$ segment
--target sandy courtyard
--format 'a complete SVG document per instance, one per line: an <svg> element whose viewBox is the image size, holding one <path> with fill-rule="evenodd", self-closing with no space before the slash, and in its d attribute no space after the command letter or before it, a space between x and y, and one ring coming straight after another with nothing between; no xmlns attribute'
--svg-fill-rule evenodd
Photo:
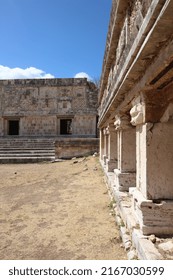
<svg viewBox="0 0 173 280"><path fill-rule="evenodd" d="M108 195L103 175L98 158L92 157L85 158L54 163L30 164L20 164L0 165L0 229L0 260L12 259L16 260L21 259L55 260L104 259L110 260L117 259L126 259L126 255L123 248L122 249L118 230L115 224L114 217L110 215L110 199Z"/></svg>

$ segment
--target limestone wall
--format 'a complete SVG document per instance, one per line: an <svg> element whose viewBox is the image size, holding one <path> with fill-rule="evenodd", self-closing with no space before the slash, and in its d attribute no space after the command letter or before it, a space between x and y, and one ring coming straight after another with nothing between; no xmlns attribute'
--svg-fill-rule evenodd
<svg viewBox="0 0 173 280"><path fill-rule="evenodd" d="M96 152L98 152L99 146L99 140L97 139L88 139L76 138L72 139L63 138L59 139L56 139L55 146L56 157L59 158L64 158L68 159L69 158L83 156L90 155Z"/></svg>
<svg viewBox="0 0 173 280"><path fill-rule="evenodd" d="M46 79L40 80L36 80L10 80L0 81L0 135L4 136L9 134L9 121L16 118L19 122L19 135L22 136L30 135L37 136L48 136L46 135L55 136L60 134L59 124L61 119L72 119L72 134L79 135L92 135L94 138L96 134L97 98L97 90L94 84L86 80L88 79Z"/></svg>
<svg viewBox="0 0 173 280"><path fill-rule="evenodd" d="M79 135L85 135L83 134L91 135L94 133L92 132L96 130L96 120L95 116L91 115L76 115L74 118L74 134Z"/></svg>
<svg viewBox="0 0 173 280"><path fill-rule="evenodd" d="M0 136L3 136L3 120L4 119L0 118Z"/></svg>
<svg viewBox="0 0 173 280"><path fill-rule="evenodd" d="M27 117L23 117L21 120L21 128L20 135L23 136L31 135L36 136L38 135L43 136L56 136L56 123L57 119L56 116L33 116L29 116Z"/></svg>

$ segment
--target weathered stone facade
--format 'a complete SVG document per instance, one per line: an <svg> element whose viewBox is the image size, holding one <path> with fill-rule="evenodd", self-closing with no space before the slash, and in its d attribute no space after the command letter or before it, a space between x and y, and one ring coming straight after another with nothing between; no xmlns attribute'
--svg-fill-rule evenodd
<svg viewBox="0 0 173 280"><path fill-rule="evenodd" d="M2 136L10 135L29 136L55 136L64 135L96 137L96 126L97 104L97 90L94 84L84 79L44 79L42 80L36 79L34 80L12 80L0 81L0 114L1 116L0 121L1 125L0 134Z"/></svg>
<svg viewBox="0 0 173 280"><path fill-rule="evenodd" d="M98 91L94 83L90 82L86 78L70 79L43 79L9 80L0 80L0 138L9 137L54 137L58 142L60 137L87 138L89 144L89 138L97 138L97 115Z"/></svg>
<svg viewBox="0 0 173 280"><path fill-rule="evenodd" d="M99 98L100 155L100 159L107 175L108 181L117 200L117 204L120 215L132 236L136 236L134 229L140 227L140 234L148 235L153 234L158 236L173 235L173 189L172 185L173 177L173 150L172 146L173 126L173 40L172 29L173 19L172 15L173 7L173 1L159 0L138 0L130 1L122 0L118 1L113 0L110 22L103 65Z"/></svg>

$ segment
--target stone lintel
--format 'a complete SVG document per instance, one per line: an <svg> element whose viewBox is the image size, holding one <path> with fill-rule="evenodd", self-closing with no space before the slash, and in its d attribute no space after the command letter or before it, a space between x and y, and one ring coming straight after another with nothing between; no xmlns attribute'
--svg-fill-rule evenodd
<svg viewBox="0 0 173 280"><path fill-rule="evenodd" d="M119 169L114 169L115 179L115 184L119 191L129 191L129 188L137 186L136 185L136 172L133 172L121 173Z"/></svg>
<svg viewBox="0 0 173 280"><path fill-rule="evenodd" d="M135 99L132 102L132 107L130 111L131 119L130 123L134 126L135 126L143 124L150 122L156 123L157 122L168 122L169 120L173 115L173 105L172 94L173 86L169 86L169 88L162 90L159 91L155 90L150 90L146 91L141 94ZM154 93L153 95L153 91L155 91Z"/></svg>

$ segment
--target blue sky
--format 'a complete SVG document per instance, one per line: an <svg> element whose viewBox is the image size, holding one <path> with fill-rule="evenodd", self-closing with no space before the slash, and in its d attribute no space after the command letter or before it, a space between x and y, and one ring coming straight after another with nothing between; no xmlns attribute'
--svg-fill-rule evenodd
<svg viewBox="0 0 173 280"><path fill-rule="evenodd" d="M0 32L1 36L0 51L0 79L13 78L49 78L53 77L58 78L65 78L74 77L78 73L84 72L94 79L98 79L101 73L104 52L109 21L110 12L112 0L0 0L0 8L1 12L0 21Z"/></svg>

